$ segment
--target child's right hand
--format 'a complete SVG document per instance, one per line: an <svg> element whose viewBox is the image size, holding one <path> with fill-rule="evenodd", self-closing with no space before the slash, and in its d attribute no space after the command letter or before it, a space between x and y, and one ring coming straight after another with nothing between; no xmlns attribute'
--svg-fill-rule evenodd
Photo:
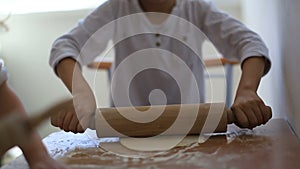
<svg viewBox="0 0 300 169"><path fill-rule="evenodd" d="M95 119L94 119L96 108L96 102L92 92L79 92L73 95L73 106L59 112L57 116L53 117L52 117L51 121L52 125L58 127L67 132L72 131L70 132L77 133L82 133L88 128L94 128L95 124Z"/></svg>

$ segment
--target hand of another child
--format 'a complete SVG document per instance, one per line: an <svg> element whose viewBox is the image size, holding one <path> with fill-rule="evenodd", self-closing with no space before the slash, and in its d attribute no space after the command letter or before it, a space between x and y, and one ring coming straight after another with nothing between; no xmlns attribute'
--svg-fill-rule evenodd
<svg viewBox="0 0 300 169"><path fill-rule="evenodd" d="M27 129L25 124L26 122L26 118L16 113L13 113L1 119L0 127L1 143L1 148L6 149L6 150L16 145L19 146L26 144L26 140L30 137L31 132Z"/></svg>

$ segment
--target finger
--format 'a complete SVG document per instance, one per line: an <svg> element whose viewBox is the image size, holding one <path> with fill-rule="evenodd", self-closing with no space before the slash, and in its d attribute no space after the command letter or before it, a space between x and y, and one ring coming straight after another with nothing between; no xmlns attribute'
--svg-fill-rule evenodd
<svg viewBox="0 0 300 169"><path fill-rule="evenodd" d="M59 120L60 122L60 117L61 111L58 111L56 115L54 115L50 118L51 124L52 125L56 127L59 127L59 122L60 124Z"/></svg>
<svg viewBox="0 0 300 169"><path fill-rule="evenodd" d="M95 129L96 124L95 123L95 115L93 115L90 120L89 127L89 128L94 129Z"/></svg>
<svg viewBox="0 0 300 169"><path fill-rule="evenodd" d="M246 115L240 108L236 107L232 107L232 109L236 117L237 122L237 126L241 127L242 128L247 128L249 126L249 122L247 117Z"/></svg>
<svg viewBox="0 0 300 169"><path fill-rule="evenodd" d="M72 119L73 113L69 111L68 111L64 119L63 124L63 128L66 132L70 131L69 128L70 123Z"/></svg>
<svg viewBox="0 0 300 169"><path fill-rule="evenodd" d="M77 132L79 133L83 133L85 131L81 125L80 124L79 122L77 125Z"/></svg>
<svg viewBox="0 0 300 169"><path fill-rule="evenodd" d="M256 102L256 104L251 107L253 112L254 112L258 123L258 125L260 125L264 123L263 110L259 107L262 107L260 106L265 104L261 102Z"/></svg>
<svg viewBox="0 0 300 169"><path fill-rule="evenodd" d="M266 106L264 105L259 105L262 112L263 118L263 123L265 124L268 120L268 115L267 111L268 111Z"/></svg>
<svg viewBox="0 0 300 169"><path fill-rule="evenodd" d="M73 114L72 119L69 125L69 130L73 132L73 133L77 133L77 125L79 122L76 116L74 116Z"/></svg>
<svg viewBox="0 0 300 169"><path fill-rule="evenodd" d="M268 119L269 121L272 117L272 108L270 106L266 106L267 110L268 111L266 111L268 115Z"/></svg>
<svg viewBox="0 0 300 169"><path fill-rule="evenodd" d="M60 127L58 128L63 129L63 125L64 119L66 115L66 111L64 110L62 110L59 114L57 121L58 119L57 123L58 122L57 126L58 125L57 127Z"/></svg>
<svg viewBox="0 0 300 169"><path fill-rule="evenodd" d="M254 112L251 108L247 107L242 107L244 108L241 108L246 115L248 119L249 123L249 128L252 129L258 125L258 120Z"/></svg>
<svg viewBox="0 0 300 169"><path fill-rule="evenodd" d="M263 108L262 106L264 119L264 124L266 124L272 117L272 111L271 107L267 106L264 106Z"/></svg>
<svg viewBox="0 0 300 169"><path fill-rule="evenodd" d="M83 129L87 129L89 127L90 123L91 119L90 121L90 116L88 115L84 116L83 118L79 119L79 122L81 126Z"/></svg>

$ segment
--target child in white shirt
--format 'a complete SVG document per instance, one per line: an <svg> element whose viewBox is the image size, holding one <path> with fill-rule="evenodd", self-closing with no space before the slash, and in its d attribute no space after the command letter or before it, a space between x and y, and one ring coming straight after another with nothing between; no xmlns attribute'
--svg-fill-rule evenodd
<svg viewBox="0 0 300 169"><path fill-rule="evenodd" d="M162 0L158 1L148 0L110 0L105 3L95 10L84 19L72 30L56 40L51 51L50 64L58 75L73 94L74 100L78 100L75 109L83 114L77 116L74 109L61 114L61 121L55 125L67 131L83 132L85 128L93 126L90 121L96 108L95 99L78 66L85 65L93 61L105 48L109 40L113 40L116 54L113 71L117 71L121 67L120 73L113 77L112 88L113 106L128 106L133 105L138 106L151 104L148 98L150 92L157 88L165 92L166 101L160 96L151 100L159 100L154 104L179 104L204 102L204 68L201 61L201 46L206 36L216 47L222 55L228 59L240 61L242 66L242 75L234 102L231 108L234 112L237 119L237 126L251 128L264 124L271 118L272 114L270 107L266 106L256 92L261 78L270 68L270 62L267 48L259 36L250 30L243 24L217 9L211 2L204 0ZM145 64L152 66L149 70L139 71L140 75L135 72L136 67ZM183 70L186 65L192 73L187 75ZM124 67L123 63L134 57L138 58L133 60ZM172 54L176 55L179 61L174 61ZM157 70L158 68L167 70L167 72ZM167 74L173 73L176 77L172 77ZM191 85L196 81L197 87ZM176 86L176 81L181 84ZM181 93L181 87L185 92ZM143 57L142 61L137 60Z"/></svg>

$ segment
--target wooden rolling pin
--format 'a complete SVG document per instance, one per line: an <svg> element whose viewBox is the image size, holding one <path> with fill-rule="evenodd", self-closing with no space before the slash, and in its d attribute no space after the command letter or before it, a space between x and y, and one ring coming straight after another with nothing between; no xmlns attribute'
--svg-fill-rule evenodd
<svg viewBox="0 0 300 169"><path fill-rule="evenodd" d="M153 106L126 107L110 108L99 108L95 114L95 127L98 137L117 137L115 136L146 137L155 136L160 134L177 135L188 134L190 135L204 133L222 132L226 132L227 128L227 124L235 123L235 116L231 110L225 110L225 103L208 103L204 104L189 104L175 105ZM159 117L149 122L137 122L127 119L128 117L137 116L143 113L143 115L139 118L144 119L154 118L152 113L161 112ZM57 127L58 113L54 113L52 109L48 114L41 115L41 117L45 117L52 113L51 124ZM60 104L56 109L57 111L65 107L72 105L72 100ZM176 127L169 132L163 133L172 126L177 119L178 119ZM180 110L183 111L179 117ZM152 112L148 112L147 112L150 108ZM137 112L133 111L137 109Z"/></svg>
<svg viewBox="0 0 300 169"><path fill-rule="evenodd" d="M220 132L227 132L227 124L235 123L235 116L231 110L225 110L225 103L208 103L206 104L196 104L178 105L156 106L149 106L133 107L141 113L150 109L150 108L154 111L163 111L159 117L152 121L147 123L141 123L126 119L125 117L131 117L133 112L132 107L106 108L100 108L95 116L95 126L97 133L98 137L112 137L116 136L145 137L155 136L161 134L175 135L188 134L190 135L203 133L203 132L207 133ZM181 115L177 127L169 132L164 134L164 132L173 125L179 114L180 108L184 111ZM152 117L150 113L144 113L142 117L143 118L147 119L148 117ZM188 131L186 126L191 126ZM211 119L206 122L207 118ZM194 113L196 109L196 117ZM119 111L123 113L121 115Z"/></svg>

